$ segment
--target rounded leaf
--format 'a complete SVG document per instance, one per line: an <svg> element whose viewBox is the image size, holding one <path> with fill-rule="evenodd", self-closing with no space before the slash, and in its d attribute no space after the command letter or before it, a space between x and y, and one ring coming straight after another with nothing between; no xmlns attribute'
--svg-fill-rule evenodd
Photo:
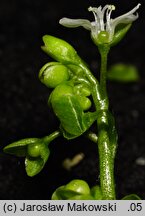
<svg viewBox="0 0 145 216"><path fill-rule="evenodd" d="M70 44L63 40L55 37L53 36L48 35L44 35L43 38L44 46L42 46L42 50L48 54L50 56L56 60L62 63L69 64L73 63L78 65L80 62L80 58L75 50Z"/></svg>
<svg viewBox="0 0 145 216"><path fill-rule="evenodd" d="M61 123L61 127L67 132L70 134L78 136L82 134L84 131L84 129L82 119L83 110L81 107L77 98L74 94L73 87L66 84L62 84L58 86L53 90L53 91L50 98L51 104L54 111L54 112L59 119Z"/></svg>
<svg viewBox="0 0 145 216"><path fill-rule="evenodd" d="M82 195L86 195L90 194L90 189L88 184L84 180L76 179L74 180L73 180L70 182L65 186L65 190L68 190L73 191L77 193Z"/></svg>
<svg viewBox="0 0 145 216"><path fill-rule="evenodd" d="M109 80L121 82L125 83L130 82L134 82L138 80L139 80L139 75L137 70L135 66L131 65L122 64L120 63L121 64L116 64L111 66L107 74L107 77Z"/></svg>
<svg viewBox="0 0 145 216"><path fill-rule="evenodd" d="M89 194L87 195L79 195L73 196L67 200L94 200L94 198Z"/></svg>
<svg viewBox="0 0 145 216"><path fill-rule="evenodd" d="M126 195L126 196L121 199L123 200L141 200L141 199L138 195L134 194L128 194L130 195Z"/></svg>
<svg viewBox="0 0 145 216"><path fill-rule="evenodd" d="M46 86L50 88L54 88L61 83L68 80L69 78L69 72L68 68L60 63L56 62L52 62L45 64L40 70L39 74L39 78L41 82L45 84Z"/></svg>
<svg viewBox="0 0 145 216"><path fill-rule="evenodd" d="M52 195L51 200L63 200L64 198L63 193L63 189L64 191L65 186L60 186L60 187L56 189Z"/></svg>

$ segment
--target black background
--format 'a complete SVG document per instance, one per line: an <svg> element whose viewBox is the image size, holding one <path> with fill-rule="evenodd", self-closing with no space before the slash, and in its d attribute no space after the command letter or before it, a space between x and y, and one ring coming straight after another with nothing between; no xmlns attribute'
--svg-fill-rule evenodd
<svg viewBox="0 0 145 216"><path fill-rule="evenodd" d="M80 178L88 181L89 185L92 186L99 182L99 177L97 147L89 141L83 138L79 138L74 141L67 141L61 138L50 144L51 155L45 167L41 173L32 178L27 176L24 169L24 159L7 155L2 152L3 147L12 142L27 137L42 137L54 131L58 126L58 122L53 114L47 106L47 99L50 92L38 79L38 73L40 68L51 59L41 51L42 39L43 34L49 34L64 39L73 45L80 55L90 66L94 73L99 70L99 64L100 58L97 49L90 39L89 32L82 28L72 29L64 28L58 24L59 19L63 17L76 18L84 18L92 20L93 16L86 10L90 6L95 6L104 5L110 3L116 5L116 10L112 12L114 17L127 12L137 5L138 1L128 1L124 0L112 1L75 0L71 1L65 0L0 0L0 199L50 199L52 192L59 186L66 183L73 178ZM133 23L132 27L122 42L111 50L108 62L109 65L120 62L133 64L138 68L140 75L140 81L136 83L126 84L121 84L108 82L108 89L110 101L110 107L113 111L116 118L116 124L119 135L119 145L116 157L115 170L115 174L117 197L119 199L130 193L136 193L145 199L145 166L137 165L135 160L140 157L145 157L145 59L145 28L144 1L139 2L143 4L139 10L139 19ZM84 160L69 172L62 168L62 161L67 157L72 157L81 152L85 154Z"/></svg>

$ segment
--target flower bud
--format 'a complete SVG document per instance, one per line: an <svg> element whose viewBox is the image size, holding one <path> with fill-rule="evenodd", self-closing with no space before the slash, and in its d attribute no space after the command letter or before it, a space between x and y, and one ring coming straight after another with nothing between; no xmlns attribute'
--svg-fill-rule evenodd
<svg viewBox="0 0 145 216"><path fill-rule="evenodd" d="M83 110L84 111L88 110L91 106L92 104L90 99L85 96L77 96L78 101L80 105Z"/></svg>

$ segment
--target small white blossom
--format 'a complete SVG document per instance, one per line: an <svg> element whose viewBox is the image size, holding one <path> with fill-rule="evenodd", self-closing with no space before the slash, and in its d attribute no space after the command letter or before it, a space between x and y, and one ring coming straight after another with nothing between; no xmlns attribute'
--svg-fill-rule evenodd
<svg viewBox="0 0 145 216"><path fill-rule="evenodd" d="M141 4L139 4L127 13L118 17L114 19L111 18L111 14L114 9L115 11L115 6L113 5L107 5L102 8L101 6L97 7L89 7L88 10L89 11L93 12L95 20L96 21L90 22L89 20L83 19L76 19L62 18L59 22L62 26L73 28L81 26L85 28L86 29L91 31L92 38L97 39L98 35L101 31L105 31L108 32L109 38L109 42L112 40L114 35L115 29L116 28L118 24L129 24L136 20L138 18L138 14L133 14L137 11Z"/></svg>

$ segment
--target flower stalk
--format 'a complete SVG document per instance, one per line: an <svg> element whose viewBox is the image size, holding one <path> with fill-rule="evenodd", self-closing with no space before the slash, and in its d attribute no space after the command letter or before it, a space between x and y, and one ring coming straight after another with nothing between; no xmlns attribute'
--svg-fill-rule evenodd
<svg viewBox="0 0 145 216"><path fill-rule="evenodd" d="M92 84L92 95L93 99L96 109L97 120L98 134L98 148L99 152L100 174L100 183L102 194L102 199L109 200L116 199L115 191L114 172L114 160L116 152L117 146L117 136L114 119L112 115L109 111L109 105L107 91L106 87L107 75L107 60L109 51L111 46L115 45L120 42L131 26L132 22L138 18L138 14L134 14L140 6L139 4L127 13L118 17L114 19L111 18L111 14L115 7L114 5L107 5L102 8L101 6L97 7L89 7L88 10L93 13L95 20L91 22L85 19L77 19L61 18L60 22L63 26L72 28L81 26L90 31L92 40L98 47L101 57L100 82L92 75L87 68L81 65L84 70L86 75ZM117 28L119 24L125 24L118 32Z"/></svg>

